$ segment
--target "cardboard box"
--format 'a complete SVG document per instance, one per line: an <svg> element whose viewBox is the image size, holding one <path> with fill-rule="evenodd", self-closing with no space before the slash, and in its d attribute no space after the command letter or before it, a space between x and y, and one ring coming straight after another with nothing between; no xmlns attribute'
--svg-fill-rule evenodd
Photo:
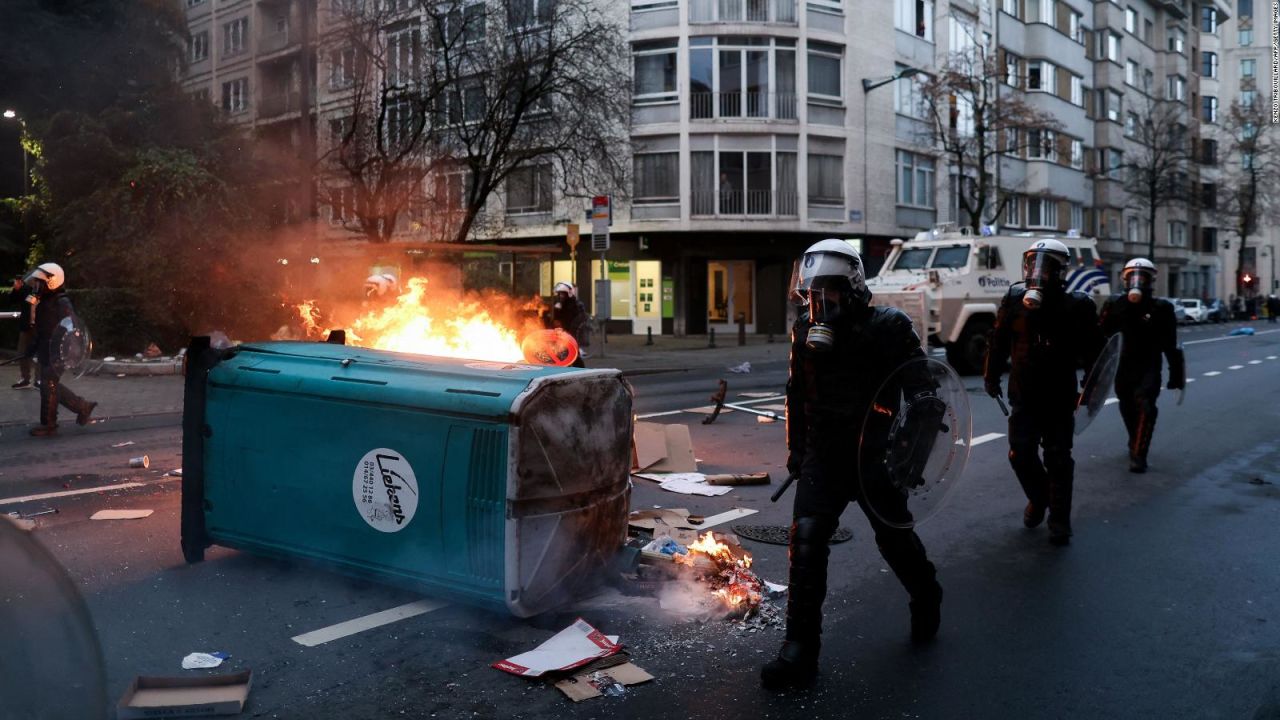
<svg viewBox="0 0 1280 720"><path fill-rule="evenodd" d="M634 442L633 469L640 471L670 473L691 473L697 471L689 428L685 425L666 425L638 422L634 429Z"/></svg>
<svg viewBox="0 0 1280 720"><path fill-rule="evenodd" d="M196 677L158 677L138 676L117 703L117 719L124 720L151 718L192 717L218 715L232 715L240 713L245 706L251 685L251 670L233 674Z"/></svg>
<svg viewBox="0 0 1280 720"><path fill-rule="evenodd" d="M576 703L603 695L612 685L631 686L652 680L653 676L636 666L628 662L613 667L580 674L557 682L555 686Z"/></svg>

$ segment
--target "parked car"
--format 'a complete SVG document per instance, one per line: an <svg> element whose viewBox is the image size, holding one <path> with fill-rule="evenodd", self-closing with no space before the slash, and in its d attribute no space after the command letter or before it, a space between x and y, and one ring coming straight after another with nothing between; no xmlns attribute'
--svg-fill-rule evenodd
<svg viewBox="0 0 1280 720"><path fill-rule="evenodd" d="M1190 298L1182 298L1175 301L1175 305L1180 305L1185 311L1186 318L1184 322L1193 323L1197 323L1204 322L1207 317L1207 310L1201 300Z"/></svg>
<svg viewBox="0 0 1280 720"><path fill-rule="evenodd" d="M1229 319L1229 311L1225 304L1219 299L1215 298L1207 301L1206 306L1206 314L1205 318L1206 322L1223 323Z"/></svg>
<svg viewBox="0 0 1280 720"><path fill-rule="evenodd" d="M1174 309L1175 317L1176 322L1180 325L1189 323L1190 321L1186 308L1176 299L1172 298L1163 298L1171 303Z"/></svg>

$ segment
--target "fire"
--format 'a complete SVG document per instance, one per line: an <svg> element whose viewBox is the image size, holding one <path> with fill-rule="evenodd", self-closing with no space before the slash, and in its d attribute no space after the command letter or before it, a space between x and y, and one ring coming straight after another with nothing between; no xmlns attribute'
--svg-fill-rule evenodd
<svg viewBox="0 0 1280 720"><path fill-rule="evenodd" d="M434 290L428 294L428 279L419 277L407 279L406 290L386 306L365 310L341 326L346 326L348 341L358 346L425 355L505 362L524 362L520 334L542 326L528 312L536 307L536 299L522 304L506 296ZM315 302L309 301L296 306L309 337L321 338L320 312Z"/></svg>
<svg viewBox="0 0 1280 720"><path fill-rule="evenodd" d="M729 546L716 540L710 529L700 539L688 546L688 556L674 555L675 562L695 567L699 566L699 558L708 558L716 571L711 581L714 588L712 594L723 602L730 610L750 612L759 605L763 596L763 583L750 569L752 561L750 554L744 552L734 553Z"/></svg>

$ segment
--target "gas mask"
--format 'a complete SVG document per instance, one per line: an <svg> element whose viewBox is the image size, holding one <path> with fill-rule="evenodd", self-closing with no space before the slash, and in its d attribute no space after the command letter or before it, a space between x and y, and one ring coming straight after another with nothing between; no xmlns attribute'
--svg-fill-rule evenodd
<svg viewBox="0 0 1280 720"><path fill-rule="evenodd" d="M1140 303L1144 298L1152 289L1154 279L1150 273L1142 271L1130 271L1123 280L1127 289L1127 299L1133 303Z"/></svg>
<svg viewBox="0 0 1280 720"><path fill-rule="evenodd" d="M844 313L847 305L846 294L840 290L812 288L808 294L808 303L811 325L806 336L806 346L812 351L823 352L833 349L836 335L832 326Z"/></svg>
<svg viewBox="0 0 1280 720"><path fill-rule="evenodd" d="M556 295L556 299L553 305L554 309L558 310L563 309L568 300L568 293L558 292Z"/></svg>
<svg viewBox="0 0 1280 720"><path fill-rule="evenodd" d="M1044 252L1029 252L1024 255L1023 264L1023 276L1027 290L1023 297L1023 305L1032 311L1041 307L1048 293L1061 287L1063 265L1060 260Z"/></svg>

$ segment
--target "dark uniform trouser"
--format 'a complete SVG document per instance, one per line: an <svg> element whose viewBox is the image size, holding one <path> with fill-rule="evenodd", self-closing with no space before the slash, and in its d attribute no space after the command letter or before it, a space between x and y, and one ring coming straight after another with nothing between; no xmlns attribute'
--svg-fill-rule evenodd
<svg viewBox="0 0 1280 720"><path fill-rule="evenodd" d="M1037 507L1049 509L1051 524L1070 527L1074 464L1071 454L1073 440L1074 416L1070 403L1038 400L1032 404L1013 403L1009 419L1010 463L1030 503ZM1043 462L1039 454L1043 446Z"/></svg>
<svg viewBox="0 0 1280 720"><path fill-rule="evenodd" d="M35 333L31 330L24 330L19 333L17 353L19 357L19 363L21 379L28 382L31 380L33 366L33 362L31 358L31 351L35 341Z"/></svg>
<svg viewBox="0 0 1280 720"><path fill-rule="evenodd" d="M1160 393L1161 380L1159 369L1134 375L1117 375L1115 386L1122 417L1128 433L1130 458L1145 461L1151 442L1158 413L1156 401Z"/></svg>
<svg viewBox="0 0 1280 720"><path fill-rule="evenodd" d="M41 365L40 369L41 377L41 392L40 424L46 426L56 426L59 404L78 414L85 409L86 401L69 388L60 382L60 373L49 366Z"/></svg>
<svg viewBox="0 0 1280 720"><path fill-rule="evenodd" d="M829 541L838 525L838 521L851 499L857 502L870 522L880 553L912 598L926 601L937 597L940 589L936 581L935 566L928 560L923 544L912 529L894 527L884 522L870 508L856 473L857 447L842 446L838 450L828 449L827 456L841 457L840 461L824 463L812 448L807 452L798 482L791 537L786 639L812 645L817 645L821 632L822 606L826 594ZM895 521L911 521L905 498L895 494L875 504L879 508L895 507Z"/></svg>

